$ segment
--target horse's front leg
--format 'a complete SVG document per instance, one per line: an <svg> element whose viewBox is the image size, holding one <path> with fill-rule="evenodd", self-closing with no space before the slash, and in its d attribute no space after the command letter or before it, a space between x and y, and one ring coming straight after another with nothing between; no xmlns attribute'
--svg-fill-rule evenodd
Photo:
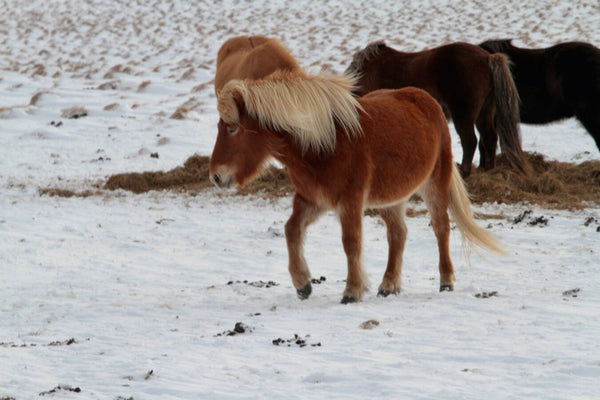
<svg viewBox="0 0 600 400"><path fill-rule="evenodd" d="M340 219L342 230L342 239L344 250L346 254L348 271L346 286L341 302L344 304L355 302L362 300L363 294L367 287L367 280L363 270L362 259L362 206L347 206L343 207L340 213Z"/></svg>
<svg viewBox="0 0 600 400"><path fill-rule="evenodd" d="M303 253L303 247L306 230L309 224L313 222L322 214L324 210L314 206L309 203L296 193L293 203L293 211L291 216L285 226L285 232L289 258L289 270L292 280L294 286L300 299L306 299L310 296L312 289L310 279L310 272Z"/></svg>

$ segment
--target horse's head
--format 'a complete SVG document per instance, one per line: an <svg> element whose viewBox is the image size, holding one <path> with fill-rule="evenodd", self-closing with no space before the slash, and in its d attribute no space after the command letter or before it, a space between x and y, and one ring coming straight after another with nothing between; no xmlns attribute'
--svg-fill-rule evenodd
<svg viewBox="0 0 600 400"><path fill-rule="evenodd" d="M283 150L302 156L308 152L330 154L335 150L338 130L351 137L362 133L359 114L362 107L350 91L354 85L354 77L346 75L337 76L319 75L308 76L302 71L278 71L263 79L253 80L230 80L218 94L218 107L220 118L218 134L210 165L210 178L217 186L243 185L261 172L272 155L281 159Z"/></svg>
<svg viewBox="0 0 600 400"><path fill-rule="evenodd" d="M251 180L262 171L270 156L268 141L264 135L258 133L260 128L258 122L248 116L242 95L237 90L230 90L227 85L219 94L218 103L218 110L220 115L217 138L210 161L209 175L211 182L217 186L223 188L242 186Z"/></svg>

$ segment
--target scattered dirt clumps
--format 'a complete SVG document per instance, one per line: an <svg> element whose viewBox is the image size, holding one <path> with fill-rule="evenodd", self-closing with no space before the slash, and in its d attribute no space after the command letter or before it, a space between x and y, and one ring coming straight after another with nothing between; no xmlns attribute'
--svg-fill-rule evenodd
<svg viewBox="0 0 600 400"><path fill-rule="evenodd" d="M290 347L294 345L301 348L308 346L315 347L321 347L321 342L315 343L308 343L307 340L311 335L307 335L303 338L296 334L293 335L295 336L289 339L285 339L279 338L272 340L272 344L276 346L285 346Z"/></svg>
<svg viewBox="0 0 600 400"><path fill-rule="evenodd" d="M235 325L233 330L228 330L218 334L214 335L215 337L226 336L234 336L238 334L248 333L253 331L253 328L252 328L245 324L241 322L237 322Z"/></svg>

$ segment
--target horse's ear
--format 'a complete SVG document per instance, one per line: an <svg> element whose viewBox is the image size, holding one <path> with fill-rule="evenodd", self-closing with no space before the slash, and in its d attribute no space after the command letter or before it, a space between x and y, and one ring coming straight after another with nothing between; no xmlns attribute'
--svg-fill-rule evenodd
<svg viewBox="0 0 600 400"><path fill-rule="evenodd" d="M239 91L234 88L227 88L227 87L219 91L217 106L218 111L222 119L228 123L232 123L236 124L239 123L240 118L245 112L245 103L243 97Z"/></svg>
<svg viewBox="0 0 600 400"><path fill-rule="evenodd" d="M245 114L246 111L245 106L245 102L243 97L240 92L236 90L232 92L233 99L237 107L238 114L240 117Z"/></svg>

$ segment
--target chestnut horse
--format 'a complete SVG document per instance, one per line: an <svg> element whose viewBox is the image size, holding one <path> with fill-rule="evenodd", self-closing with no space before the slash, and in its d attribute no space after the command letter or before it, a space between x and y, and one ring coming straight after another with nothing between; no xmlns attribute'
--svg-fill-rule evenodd
<svg viewBox="0 0 600 400"><path fill-rule="evenodd" d="M594 139L598 149L600 150L600 49L588 43L576 42L567 42L541 49L527 49L516 47L508 40L490 40L479 45L489 53L505 53L510 59L513 76L521 101L520 106L521 122L533 124L544 124L575 116Z"/></svg>
<svg viewBox="0 0 600 400"><path fill-rule="evenodd" d="M519 126L518 94L513 82L506 57L489 54L477 46L465 43L455 43L416 53L399 52L380 41L369 44L365 49L355 53L352 62L345 72L359 75L358 86L355 90L356 95L363 95L371 91L383 88L400 88L408 86L414 86L425 90L441 104L448 117L453 120L456 130L460 137L463 151L461 166L461 171L464 177L470 175L472 162L477 143L474 126L475 124L480 134L479 149L481 167L487 170L494 167L498 137L500 138L501 149L512 166L523 172L528 172L528 163L522 150Z"/></svg>
<svg viewBox="0 0 600 400"><path fill-rule="evenodd" d="M449 128L439 104L424 91L416 88L382 91L357 99L351 93L356 78L346 75L336 77L277 72L261 80L232 80L225 85L218 95L218 134L210 162L210 180L219 187L243 186L259 174L270 159L274 158L285 165L295 189L292 214L285 227L291 278L300 299L307 299L312 292L309 269L303 254L303 244L307 226L328 210L336 210L341 223L343 247L347 257L348 276L342 303L360 301L367 285L362 263L362 219L365 208L377 208L387 225L389 252L387 267L378 291L380 296L399 293L401 286L401 262L407 231L404 220L406 203L413 193L420 193L430 213L439 251L440 290L453 290L454 270L449 251L450 222L448 212L449 208L467 245L471 244L494 251L501 251L493 237L475 223L467 193L459 172L452 159Z"/></svg>
<svg viewBox="0 0 600 400"><path fill-rule="evenodd" d="M285 70L290 71L302 69L296 60L279 40L262 36L239 36L228 39L220 48L217 55L217 64L214 84L216 94L230 79L258 79L263 78L277 70Z"/></svg>

